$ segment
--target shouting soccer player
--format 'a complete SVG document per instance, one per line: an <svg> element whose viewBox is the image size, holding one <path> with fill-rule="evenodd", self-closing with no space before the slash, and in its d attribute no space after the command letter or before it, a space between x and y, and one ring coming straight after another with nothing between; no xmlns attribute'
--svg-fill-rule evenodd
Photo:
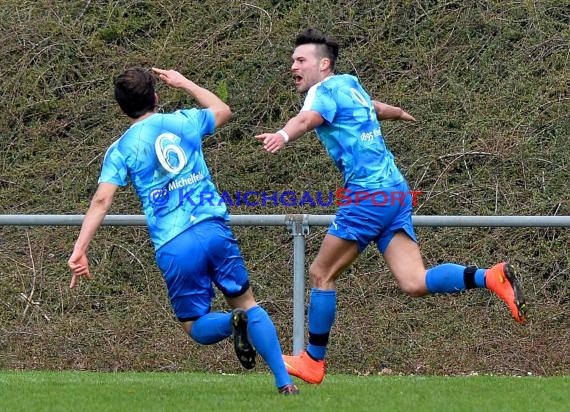
<svg viewBox="0 0 570 412"><path fill-rule="evenodd" d="M306 29L297 36L293 53L291 70L297 91L306 94L303 107L297 115L289 120L281 130L256 136L267 152L276 153L287 144L313 129L342 174L347 192L360 195L358 203L355 198L346 206L339 208L322 243L319 251L309 270L311 290L308 314L309 341L305 351L296 356L283 356L289 373L310 383L321 384L325 374L325 358L329 336L336 314L336 281L339 276L371 242L375 243L402 290L411 296L418 297L432 293L453 293L472 288L488 288L506 303L518 323L525 322L526 304L512 266L504 261L488 269L445 263L426 270L417 242L412 223L412 196L407 196L400 202L390 202L380 206L374 204L372 193L379 191L386 193L409 193L407 182L399 170L390 151L386 148L379 120L394 120L415 121L414 117L400 108L371 99L355 76L334 73L339 47L337 42L315 29ZM371 193L367 200L364 192Z"/></svg>

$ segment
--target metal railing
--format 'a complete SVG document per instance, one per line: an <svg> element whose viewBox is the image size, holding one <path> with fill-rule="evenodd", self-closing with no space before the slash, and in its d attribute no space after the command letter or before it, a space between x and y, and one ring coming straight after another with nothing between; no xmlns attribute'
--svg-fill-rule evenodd
<svg viewBox="0 0 570 412"><path fill-rule="evenodd" d="M332 222L334 215L288 214L290 215L230 215L229 224L236 226L287 226L293 237L293 353L298 354L304 349L304 290L305 238L309 231L310 226L327 226ZM570 227L570 216L438 216L414 215L413 220L414 226L441 227ZM84 220L84 215L0 215L0 226L80 226ZM143 226L147 224L144 215L107 215L102 225L121 226Z"/></svg>

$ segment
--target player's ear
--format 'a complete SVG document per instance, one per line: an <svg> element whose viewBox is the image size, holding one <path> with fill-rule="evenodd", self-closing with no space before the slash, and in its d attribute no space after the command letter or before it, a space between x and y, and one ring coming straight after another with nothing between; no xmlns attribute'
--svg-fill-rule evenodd
<svg viewBox="0 0 570 412"><path fill-rule="evenodd" d="M320 70L323 71L329 69L330 69L331 64L331 60L328 58L322 58L320 61Z"/></svg>

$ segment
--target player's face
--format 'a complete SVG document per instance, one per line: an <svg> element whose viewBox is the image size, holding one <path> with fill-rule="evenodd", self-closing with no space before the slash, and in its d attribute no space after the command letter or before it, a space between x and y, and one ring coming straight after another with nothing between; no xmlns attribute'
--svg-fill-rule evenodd
<svg viewBox="0 0 570 412"><path fill-rule="evenodd" d="M311 87L325 78L329 74L322 71L322 60L324 59L319 56L316 44L305 44L296 47L293 53L291 70L297 91L302 92L306 92Z"/></svg>

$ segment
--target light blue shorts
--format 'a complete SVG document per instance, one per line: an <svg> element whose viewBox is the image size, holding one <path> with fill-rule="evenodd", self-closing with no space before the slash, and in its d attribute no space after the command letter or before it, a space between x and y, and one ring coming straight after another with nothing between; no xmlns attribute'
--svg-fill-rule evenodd
<svg viewBox="0 0 570 412"><path fill-rule="evenodd" d="M191 227L161 247L156 253L156 262L163 275L166 282L169 297L175 314L180 321L194 320L209 312L211 308L211 301L215 295L213 284L227 297L236 297L242 295L249 287L248 273L234 236L227 224L222 219L211 219L199 223Z"/></svg>
<svg viewBox="0 0 570 412"><path fill-rule="evenodd" d="M328 229L328 233L342 239L356 241L360 253L372 242L375 242L380 252L383 253L396 232L402 230L406 232L410 238L417 242L412 223L412 206L414 198L408 187L407 183L404 181L398 185L391 187L379 189L367 189L354 185L349 185L340 191L342 195L337 198L338 209L334 219Z"/></svg>

